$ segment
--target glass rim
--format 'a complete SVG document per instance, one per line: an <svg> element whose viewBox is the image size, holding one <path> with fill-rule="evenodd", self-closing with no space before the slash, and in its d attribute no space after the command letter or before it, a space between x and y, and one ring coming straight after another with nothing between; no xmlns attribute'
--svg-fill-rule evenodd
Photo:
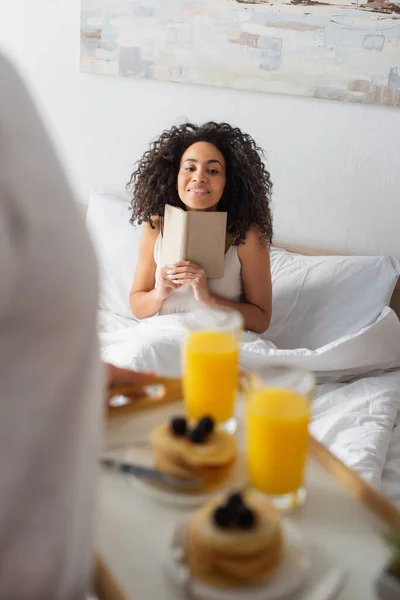
<svg viewBox="0 0 400 600"><path fill-rule="evenodd" d="M184 325L188 331L197 331L212 330L230 333L236 333L243 330L244 320L240 312L230 307L215 307L211 308L198 309L185 315L184 320Z"/></svg>
<svg viewBox="0 0 400 600"><path fill-rule="evenodd" d="M280 373L283 375L286 373L298 374L300 380L305 384L306 390L299 393L303 395L307 395L315 389L316 385L316 377L314 372L296 364L292 363L280 363L276 362L263 365L256 368L245 371L241 371L240 376L240 385L244 393L258 390L270 387L277 387L272 381L270 386L268 382L263 380L263 376L267 378L269 373ZM291 389L292 386L288 383L278 387Z"/></svg>

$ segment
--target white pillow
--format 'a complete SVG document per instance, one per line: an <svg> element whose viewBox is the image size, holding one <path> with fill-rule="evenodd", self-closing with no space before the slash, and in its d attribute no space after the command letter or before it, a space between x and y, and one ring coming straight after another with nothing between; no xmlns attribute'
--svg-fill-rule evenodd
<svg viewBox="0 0 400 600"><path fill-rule="evenodd" d="M271 247L271 268L273 287L273 306L271 323L269 328L262 337L271 341L279 348L285 349L306 348L313 350L321 347L345 335L350 335L371 324L377 319L384 306L388 305L400 271L398 259L388 256L305 256L287 252L282 249Z"/></svg>
<svg viewBox="0 0 400 600"><path fill-rule="evenodd" d="M86 223L94 245L100 269L100 299L99 308L120 316L134 320L129 304L129 294L136 267L141 231L141 227L133 226L129 223L130 215L129 207L131 197L125 190L94 190L90 196L86 219Z"/></svg>

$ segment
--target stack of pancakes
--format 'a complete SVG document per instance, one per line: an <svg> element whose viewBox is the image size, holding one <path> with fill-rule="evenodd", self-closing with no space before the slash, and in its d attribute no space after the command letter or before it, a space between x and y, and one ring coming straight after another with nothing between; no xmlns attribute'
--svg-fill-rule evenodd
<svg viewBox="0 0 400 600"><path fill-rule="evenodd" d="M213 501L202 509L192 518L187 527L187 558L191 573L197 579L205 583L219 587L237 587L252 584L263 583L270 578L280 564L283 548L283 540L279 514L269 502L256 492L249 491L243 494L243 500L254 516L254 523L249 527L243 528L234 525L221 527L216 523L214 515L216 510L221 503L221 499Z"/></svg>
<svg viewBox="0 0 400 600"><path fill-rule="evenodd" d="M185 435L181 436L175 435L169 424L159 425L152 433L150 439L154 453L154 466L159 470L172 475L190 478L197 478L203 482L200 486L192 491L198 492L211 490L223 485L229 477L237 454L236 443L234 437L222 430L214 430L206 437L202 443L194 443Z"/></svg>

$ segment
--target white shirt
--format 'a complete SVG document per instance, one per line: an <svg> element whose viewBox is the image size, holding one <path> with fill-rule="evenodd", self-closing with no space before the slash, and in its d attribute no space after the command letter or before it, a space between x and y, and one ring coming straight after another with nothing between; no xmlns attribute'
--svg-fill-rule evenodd
<svg viewBox="0 0 400 600"><path fill-rule="evenodd" d="M92 549L91 532L96 459L98 450L102 400L103 378L98 352L96 330L97 274L94 256L84 225L63 173L38 116L24 87L10 64L0 55L0 598L7 600L80 600L86 596Z"/></svg>

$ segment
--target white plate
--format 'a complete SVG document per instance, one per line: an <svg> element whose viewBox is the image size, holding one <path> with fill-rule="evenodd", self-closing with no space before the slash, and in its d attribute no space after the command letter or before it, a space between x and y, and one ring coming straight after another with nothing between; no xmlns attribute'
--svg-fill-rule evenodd
<svg viewBox="0 0 400 600"><path fill-rule="evenodd" d="M177 526L165 567L166 572L171 581L180 588L190 589L190 597L197 600L283 600L298 591L305 583L311 567L310 549L299 529L291 521L284 519L282 523L285 545L282 561L278 570L265 584L237 589L221 589L202 583L194 578L190 579L189 570L186 564L175 559L180 549L183 551L185 523Z"/></svg>
<svg viewBox="0 0 400 600"><path fill-rule="evenodd" d="M209 501L214 495L228 493L228 491L241 486L245 481L244 457L240 454L232 470L232 475L223 487L207 492L202 492L198 494L193 493L179 492L158 487L151 484L142 479L131 477L129 481L133 487L155 501L170 505L177 507L187 508L200 506ZM150 446L129 448L124 455L124 460L130 461L148 466L152 466L152 450Z"/></svg>

